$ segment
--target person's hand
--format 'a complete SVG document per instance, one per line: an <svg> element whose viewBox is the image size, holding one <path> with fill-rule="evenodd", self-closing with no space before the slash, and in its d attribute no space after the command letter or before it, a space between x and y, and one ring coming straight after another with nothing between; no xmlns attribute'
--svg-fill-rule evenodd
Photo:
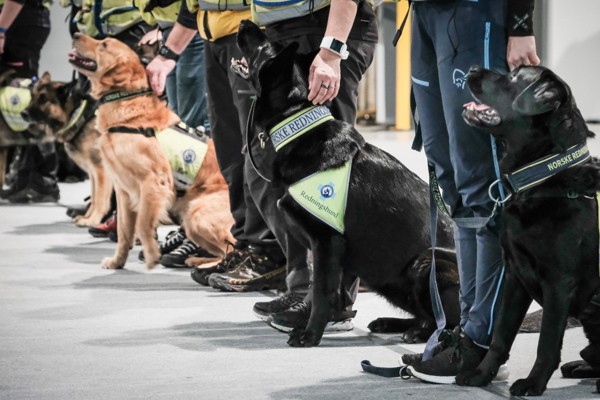
<svg viewBox="0 0 600 400"><path fill-rule="evenodd" d="M162 39L162 32L157 28L152 30L145 33L138 43L138 47L144 44L152 45L156 43L157 41L161 41Z"/></svg>
<svg viewBox="0 0 600 400"><path fill-rule="evenodd" d="M535 66L540 64L540 60L536 52L535 36L511 36L508 38L507 51L507 62L510 69L511 70L520 65L531 65Z"/></svg>
<svg viewBox="0 0 600 400"><path fill-rule="evenodd" d="M4 49L6 38L5 34L0 34L0 55L4 53Z"/></svg>
<svg viewBox="0 0 600 400"><path fill-rule="evenodd" d="M175 60L168 59L159 55L150 62L146 68L150 85L156 95L160 96L164 91L166 82L166 78L169 73L175 68L176 64Z"/></svg>
<svg viewBox="0 0 600 400"><path fill-rule="evenodd" d="M338 94L341 74L340 69L341 58L342 57L322 48L313 61L310 68L309 75L309 91L308 98L314 105L318 105L335 98Z"/></svg>

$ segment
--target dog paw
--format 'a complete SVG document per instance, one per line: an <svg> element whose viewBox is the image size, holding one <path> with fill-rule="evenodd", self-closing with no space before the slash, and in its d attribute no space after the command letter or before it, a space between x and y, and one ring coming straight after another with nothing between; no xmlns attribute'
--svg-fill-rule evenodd
<svg viewBox="0 0 600 400"><path fill-rule="evenodd" d="M75 218L76 225L79 227L89 227L98 225L97 223L93 223L96 221L91 221L91 220L82 216L79 217L81 218Z"/></svg>
<svg viewBox="0 0 600 400"><path fill-rule="evenodd" d="M490 383L495 375L496 374L486 373L478 369L472 369L474 370L464 371L458 374L455 379L456 383L461 386L478 386L476 387L484 386Z"/></svg>
<svg viewBox="0 0 600 400"><path fill-rule="evenodd" d="M120 263L116 258L112 257L113 258L106 258L102 260L101 264L102 268L107 269L120 269L124 267L124 263Z"/></svg>
<svg viewBox="0 0 600 400"><path fill-rule="evenodd" d="M316 336L303 328L294 328L289 334L289 338L287 342L291 347L312 347L317 346L320 342L320 338L316 338Z"/></svg>
<svg viewBox="0 0 600 400"><path fill-rule="evenodd" d="M563 364L560 368L564 378L573 378L577 379L596 378L600 377L600 369L594 368L584 360L578 360Z"/></svg>
<svg viewBox="0 0 600 400"><path fill-rule="evenodd" d="M510 388L511 395L516 396L537 396L542 395L546 388L546 384L538 382L530 378L516 380Z"/></svg>
<svg viewBox="0 0 600 400"><path fill-rule="evenodd" d="M392 328L390 325L390 318L385 318L381 317L383 318L378 318L372 321L368 324L368 328L371 332L376 333L386 333L393 332Z"/></svg>

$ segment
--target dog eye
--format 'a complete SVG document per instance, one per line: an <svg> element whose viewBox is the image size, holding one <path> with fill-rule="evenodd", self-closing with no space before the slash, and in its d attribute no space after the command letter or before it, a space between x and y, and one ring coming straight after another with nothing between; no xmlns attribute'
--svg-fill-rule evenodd
<svg viewBox="0 0 600 400"><path fill-rule="evenodd" d="M106 42L102 42L101 44L103 48L107 48L108 43Z"/></svg>
<svg viewBox="0 0 600 400"><path fill-rule="evenodd" d="M48 102L48 99L46 95L44 94L40 94L38 100L40 103L44 103Z"/></svg>

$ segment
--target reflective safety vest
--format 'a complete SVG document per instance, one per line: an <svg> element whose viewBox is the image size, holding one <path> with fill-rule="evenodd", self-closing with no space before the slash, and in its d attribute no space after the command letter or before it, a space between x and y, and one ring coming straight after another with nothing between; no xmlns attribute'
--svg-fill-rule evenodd
<svg viewBox="0 0 600 400"><path fill-rule="evenodd" d="M156 137L166 158L170 164L176 187L180 190L185 190L195 179L200 169L206 154L208 147L208 136L200 133L196 130L181 123L173 127L168 128L156 134Z"/></svg>
<svg viewBox="0 0 600 400"><path fill-rule="evenodd" d="M176 0L164 7L159 5L146 12L145 10L151 0L133 0L133 4L141 13L142 18L151 26L158 24L161 29L172 27L176 21L181 5L181 0Z"/></svg>
<svg viewBox="0 0 600 400"><path fill-rule="evenodd" d="M28 107L31 102L31 87L32 81L29 79L18 79L18 87L12 86L0 87L0 112L7 125L15 132L24 132L29 126L29 122L24 120L21 113Z"/></svg>
<svg viewBox="0 0 600 400"><path fill-rule="evenodd" d="M103 38L109 36L114 36L143 21L141 13L133 4L131 0L81 0L81 8L73 18L73 22L76 24L79 31L95 38ZM77 0L73 0L75 5Z"/></svg>
<svg viewBox="0 0 600 400"><path fill-rule="evenodd" d="M330 0L252 0L252 7L253 21L259 25L268 25L279 21L286 20L303 16L326 7L330 5Z"/></svg>
<svg viewBox="0 0 600 400"><path fill-rule="evenodd" d="M303 16L326 7L330 5L330 0L252 0L252 13L254 22L259 25L268 25L279 21L286 20ZM366 0L373 7L376 0Z"/></svg>
<svg viewBox="0 0 600 400"><path fill-rule="evenodd" d="M204 11L215 11L236 10L240 10L250 8L251 0L198 0L197 2L200 9Z"/></svg>

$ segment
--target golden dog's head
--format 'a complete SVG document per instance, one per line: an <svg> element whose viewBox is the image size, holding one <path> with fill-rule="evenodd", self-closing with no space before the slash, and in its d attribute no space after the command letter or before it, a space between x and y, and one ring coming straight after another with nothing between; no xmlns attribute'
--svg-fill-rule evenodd
<svg viewBox="0 0 600 400"><path fill-rule="evenodd" d="M101 40L97 40L85 35L76 33L73 38L73 49L69 53L69 62L81 73L87 76L92 84L92 96L98 98L105 94L119 90L135 90L148 87L146 74L137 54L125 44L113 38L108 38Z"/></svg>

